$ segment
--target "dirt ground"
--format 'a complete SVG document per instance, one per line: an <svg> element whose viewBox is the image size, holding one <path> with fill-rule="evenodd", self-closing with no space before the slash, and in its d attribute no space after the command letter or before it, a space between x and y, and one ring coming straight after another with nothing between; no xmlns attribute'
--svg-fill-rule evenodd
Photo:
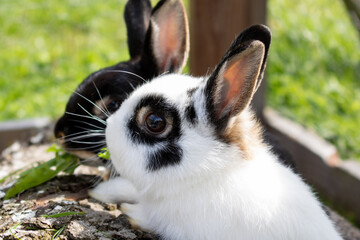
<svg viewBox="0 0 360 240"><path fill-rule="evenodd" d="M20 240L35 239L51 239L59 229L61 233L57 239L67 240L74 239L94 240L97 239L103 240L112 239L157 239L153 235L131 228L126 216L122 214L117 204L105 204L92 199L88 195L88 190L101 180L100 176L104 174L104 167L80 166L76 170L74 175L61 175L37 187L28 190L9 200L0 200L0 239L9 240L22 239ZM54 153L50 153L46 151L50 144L24 144L16 143L2 152L0 159L0 180L15 170L28 167L37 162L46 161L54 157ZM79 214L53 218L43 216L63 213L65 212L75 212ZM4 197L4 192L9 188L10 184L5 181L0 187L0 197Z"/></svg>
<svg viewBox="0 0 360 240"><path fill-rule="evenodd" d="M17 239L51 239L58 232L60 232L58 239L82 239L86 240L99 239L103 240L110 239L157 239L157 237L149 233L143 232L137 229L132 229L125 216L121 212L118 205L101 203L88 197L87 191L94 186L95 183L99 181L99 175L103 174L104 167L96 167L82 166L77 169L74 175L61 175L46 183L32 189L28 190L14 198L4 201L0 199L0 239L8 240ZM0 180L10 172L28 166L36 162L50 160L55 154L46 152L50 144L39 143L35 144L30 142L25 144L16 143L4 151L0 158ZM360 231L354 227L348 222L333 211L329 209L329 214L331 218L335 223L339 231L346 240L360 240ZM51 215L66 212L75 212L79 214L53 218L42 216L45 215ZM4 183L0 185L0 197L3 197L5 191L9 186L9 184Z"/></svg>

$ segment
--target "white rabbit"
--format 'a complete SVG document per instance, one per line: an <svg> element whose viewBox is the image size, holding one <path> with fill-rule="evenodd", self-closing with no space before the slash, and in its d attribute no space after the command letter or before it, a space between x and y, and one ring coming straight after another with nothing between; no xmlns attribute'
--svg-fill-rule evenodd
<svg viewBox="0 0 360 240"><path fill-rule="evenodd" d="M107 183L108 187L99 188L91 193L97 198L107 200L106 196L113 195L112 201L135 202L122 204L122 211L129 217L131 222L143 229L151 231L166 239L325 239L341 239L333 224L329 219L309 187L303 182L301 178L279 162L276 156L271 153L267 145L263 143L261 128L254 118L248 106L263 76L271 35L267 27L258 25L246 30L239 35L212 74L208 77L198 78L176 74L162 75L136 89L114 114L107 120L106 139L113 163L122 177Z"/></svg>

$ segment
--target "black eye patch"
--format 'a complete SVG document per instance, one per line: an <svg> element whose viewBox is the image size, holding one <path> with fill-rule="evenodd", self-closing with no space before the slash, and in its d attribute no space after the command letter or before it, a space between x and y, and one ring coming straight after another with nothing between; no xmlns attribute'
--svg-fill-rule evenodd
<svg viewBox="0 0 360 240"><path fill-rule="evenodd" d="M180 163L182 156L183 152L180 146L176 143L172 142L163 147L159 150L149 156L148 159L147 170L151 171L155 171L164 167L175 165L179 163Z"/></svg>
<svg viewBox="0 0 360 240"><path fill-rule="evenodd" d="M161 148L152 153L148 156L146 169L150 171L155 171L161 168L177 164L180 162L183 154L181 147L178 145L178 141L181 136L180 119L180 115L176 108L165 100L162 96L156 95L151 95L142 99L136 107L134 114L128 122L128 127L131 139L134 143L145 144L153 146L157 143L162 143ZM150 134L142 129L136 119L140 110L145 107L151 109L151 111L169 116L172 120L172 124L170 132L161 137Z"/></svg>
<svg viewBox="0 0 360 240"><path fill-rule="evenodd" d="M135 143L146 144L151 146L157 143L162 142L166 142L173 143L179 139L181 135L180 123L180 116L176 108L171 104L166 101L162 96L156 95L151 95L142 99L136 107L134 114L130 119L128 123L128 127L131 140ZM172 127L170 132L164 136L161 137L150 134L143 130L139 124L136 119L139 112L143 107L147 107L156 113L160 113L168 115L172 118Z"/></svg>

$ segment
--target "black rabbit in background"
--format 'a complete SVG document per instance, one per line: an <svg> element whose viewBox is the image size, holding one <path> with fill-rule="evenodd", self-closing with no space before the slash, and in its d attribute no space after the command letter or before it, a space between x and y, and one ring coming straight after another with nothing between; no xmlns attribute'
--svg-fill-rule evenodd
<svg viewBox="0 0 360 240"><path fill-rule="evenodd" d="M113 66L107 67L90 74L76 89L67 103L64 115L56 122L54 133L65 150L78 156L83 159L96 158L98 153L105 145L104 127L106 119L119 108L123 101L137 86L158 75L170 72L180 72L184 66L188 57L189 48L188 25L185 9L181 0L160 0L153 9L149 0L129 0L126 5L124 15L127 31L130 60L119 63Z"/></svg>

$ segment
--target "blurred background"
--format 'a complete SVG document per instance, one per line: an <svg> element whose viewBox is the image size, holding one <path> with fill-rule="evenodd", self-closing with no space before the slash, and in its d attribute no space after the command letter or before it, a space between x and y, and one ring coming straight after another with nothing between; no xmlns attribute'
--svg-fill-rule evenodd
<svg viewBox="0 0 360 240"><path fill-rule="evenodd" d="M125 0L109 0L105 1L93 0L82 1L78 0L24 0L12 1L0 0L0 121L7 121L47 116L55 119L62 114L69 96L87 75L99 69L128 59L125 25L123 19ZM355 159L360 161L360 74L360 41L359 35L342 0L305 0L301 1L281 0L267 0L267 24L271 28L273 35L267 70L266 104L275 109L285 116L311 129L335 145L343 159Z"/></svg>

